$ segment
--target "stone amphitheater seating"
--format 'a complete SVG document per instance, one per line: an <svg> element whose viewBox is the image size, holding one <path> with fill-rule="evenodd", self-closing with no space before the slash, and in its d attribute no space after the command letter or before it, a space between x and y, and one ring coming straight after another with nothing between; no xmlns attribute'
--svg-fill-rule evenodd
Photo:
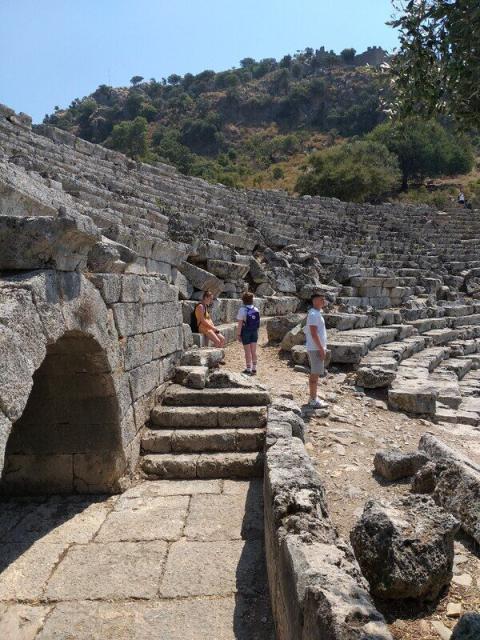
<svg viewBox="0 0 480 640"><path fill-rule="evenodd" d="M234 190L179 174L174 168L159 163L151 167L47 125L31 127L28 119L0 106L0 227L2 271L12 273L42 269L83 272L100 292L106 305L111 305L119 334L129 336L129 362L163 373L153 375L151 389L133 400L133 408L142 399L144 420L138 419L134 429L136 441L159 394L152 389L174 376L182 351L193 343L204 347L202 336L192 335L189 326L193 308L206 286L217 294L212 317L229 341L233 340L241 293L247 286L253 291L264 322L271 317L304 310L312 292L322 286L335 306L326 313L332 363L358 368L357 381L368 387L368 371L384 371L390 407L431 416L440 421L478 423L476 376L480 338L480 270L478 250L480 219L477 212L453 207L441 212L425 206L388 204L358 205L320 197L292 198L282 191ZM163 320L161 331L182 331L181 344L166 350L160 345L150 352L157 309L149 299L140 320L134 306L145 294L135 294L135 278L160 279L177 292L178 308ZM148 434L154 447L179 445L181 433L171 437ZM47 249L38 239L42 233L52 239ZM154 411L152 421L158 427L162 411ZM128 376L142 377L136 368ZM170 358L168 366L161 364L168 353Z"/></svg>

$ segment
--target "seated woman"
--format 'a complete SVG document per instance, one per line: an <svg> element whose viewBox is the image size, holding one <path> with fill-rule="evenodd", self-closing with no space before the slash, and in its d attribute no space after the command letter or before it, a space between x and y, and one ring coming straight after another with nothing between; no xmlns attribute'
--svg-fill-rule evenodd
<svg viewBox="0 0 480 640"><path fill-rule="evenodd" d="M207 338L207 345L210 340L215 347L223 348L225 345L225 338L215 327L208 310L213 301L213 295L211 291L207 290L203 292L202 301L195 306L195 315L199 333L203 335Z"/></svg>

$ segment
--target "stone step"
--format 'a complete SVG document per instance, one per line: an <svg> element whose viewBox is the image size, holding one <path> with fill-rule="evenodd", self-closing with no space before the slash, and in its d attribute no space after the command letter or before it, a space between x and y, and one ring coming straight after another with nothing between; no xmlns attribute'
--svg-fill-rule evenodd
<svg viewBox="0 0 480 640"><path fill-rule="evenodd" d="M257 452L233 452L231 453L170 454L153 454L144 456L141 461L141 469L148 479L191 479L240 478L261 477L263 473L263 453Z"/></svg>
<svg viewBox="0 0 480 640"><path fill-rule="evenodd" d="M229 428L259 428L265 426L267 418L267 411L265 406L239 407L222 407L188 406L179 407L175 406L167 406L162 404L155 407L151 413L151 425L153 429L162 428L188 429Z"/></svg>
<svg viewBox="0 0 480 640"><path fill-rule="evenodd" d="M206 385L208 371L208 367L204 366L178 366L175 370L174 381L178 384L188 387L198 389L203 389Z"/></svg>
<svg viewBox="0 0 480 640"><path fill-rule="evenodd" d="M182 366L196 366L212 368L217 367L224 360L225 354L223 349L216 348L191 349L185 352L182 356L180 364Z"/></svg>
<svg viewBox="0 0 480 640"><path fill-rule="evenodd" d="M266 390L258 389L243 389L239 388L235 389L221 389L209 388L200 390L198 389L187 388L180 385L173 384L167 388L163 397L163 405L168 406L184 407L189 406L222 407L239 407L262 406L270 404L270 395Z"/></svg>
<svg viewBox="0 0 480 640"><path fill-rule="evenodd" d="M443 328L441 329L435 329L423 332L422 337L426 338L428 344L435 346L440 346L459 339L463 336L462 330L456 329Z"/></svg>
<svg viewBox="0 0 480 640"><path fill-rule="evenodd" d="M440 403L437 405L435 413L435 422L439 422L453 424L464 424L476 427L480 422L480 415L476 412L468 411L461 408L453 409L446 405Z"/></svg>
<svg viewBox="0 0 480 640"><path fill-rule="evenodd" d="M143 453L186 453L219 452L243 452L262 451L265 439L265 430L261 428L226 429L194 429L154 430L148 429L144 431L141 441L141 448Z"/></svg>
<svg viewBox="0 0 480 640"><path fill-rule="evenodd" d="M471 370L473 363L471 359L465 358L450 358L444 362L436 371L442 371L442 370L454 372L458 380L462 380L465 375Z"/></svg>

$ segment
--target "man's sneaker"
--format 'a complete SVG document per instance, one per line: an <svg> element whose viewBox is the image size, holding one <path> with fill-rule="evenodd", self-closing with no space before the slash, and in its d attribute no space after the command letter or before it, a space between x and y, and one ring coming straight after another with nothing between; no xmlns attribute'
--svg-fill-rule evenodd
<svg viewBox="0 0 480 640"><path fill-rule="evenodd" d="M252 369L251 371L251 375L254 376L258 373L257 372L256 369Z"/></svg>
<svg viewBox="0 0 480 640"><path fill-rule="evenodd" d="M316 399L310 400L308 404L310 408L320 409L324 409L328 407L327 403L317 398Z"/></svg>
<svg viewBox="0 0 480 640"><path fill-rule="evenodd" d="M253 372L249 369L244 369L242 372L242 374L249 375L253 374L251 373Z"/></svg>

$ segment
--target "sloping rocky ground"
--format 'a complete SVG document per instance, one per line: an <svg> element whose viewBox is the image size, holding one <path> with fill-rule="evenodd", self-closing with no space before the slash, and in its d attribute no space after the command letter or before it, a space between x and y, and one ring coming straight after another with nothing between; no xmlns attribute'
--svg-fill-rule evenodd
<svg viewBox="0 0 480 640"><path fill-rule="evenodd" d="M331 518L346 539L369 498L383 499L410 494L410 481L387 482L374 474L373 459L377 450L396 446L403 451L415 451L422 435L427 432L435 434L447 444L476 462L480 462L480 439L476 430L458 425L440 425L425 419L389 410L383 393L368 394L357 391L350 381L351 375L333 366L321 392L331 406L328 417L312 414L308 422L307 448L327 489L327 501ZM460 533L455 538L454 577L448 590L437 603L423 607L414 605L377 604L386 617L395 640L437 640L448 637L444 628L452 630L458 620L448 613L459 611L478 611L480 607L480 553L472 540ZM293 369L288 358L279 356L278 346L268 346L266 332L262 332L259 343L258 381L277 392L291 392L295 401L304 406L308 396L307 377L304 373ZM237 342L226 349L226 362L229 369L243 370L243 349Z"/></svg>

